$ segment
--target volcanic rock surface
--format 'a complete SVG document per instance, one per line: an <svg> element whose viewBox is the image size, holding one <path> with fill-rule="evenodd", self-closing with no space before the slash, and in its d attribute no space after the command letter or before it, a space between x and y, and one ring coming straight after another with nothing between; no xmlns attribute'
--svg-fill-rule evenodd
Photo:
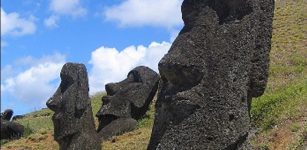
<svg viewBox="0 0 307 150"><path fill-rule="evenodd" d="M10 121L13 115L13 110L11 109L7 109L2 113L0 114L0 118L7 121Z"/></svg>
<svg viewBox="0 0 307 150"><path fill-rule="evenodd" d="M248 138L250 119L249 113L252 97L256 97L262 95L265 89L268 77L269 59L269 54L271 46L272 24L274 5L274 0L184 0L182 7L183 20L185 25L169 51L162 59L159 63L159 68L161 79L156 107L156 112L153 130L148 148L149 150L158 149L176 149L180 150L189 149L223 149L227 150L238 149L251 149Z"/></svg>
<svg viewBox="0 0 307 150"><path fill-rule="evenodd" d="M135 68L129 72L126 79L120 82L116 83L110 83L105 86L106 91L107 95L102 98L103 103L100 109L96 115L98 117L99 121L98 133L103 140L107 139L115 135L118 135L125 132L133 130L137 124L137 120L143 117L146 113L149 108L149 105L152 101L154 97L157 90L159 80L159 76L156 72L149 68L144 66L140 66Z"/></svg>
<svg viewBox="0 0 307 150"><path fill-rule="evenodd" d="M16 122L12 121L10 121L13 115L13 110L11 109L7 109L7 110L0 114L0 136L1 141L3 139L20 139L24 132L24 126Z"/></svg>
<svg viewBox="0 0 307 150"><path fill-rule="evenodd" d="M49 108L55 112L52 119L54 126L54 136L55 140L59 143L61 150L100 150L101 148L100 140L96 132L95 127L91 105L91 103L88 92L89 92L89 88L86 67L82 64L67 63L63 67L60 74L61 78L61 83L59 87L53 96L53 97L48 100L46 104Z"/></svg>

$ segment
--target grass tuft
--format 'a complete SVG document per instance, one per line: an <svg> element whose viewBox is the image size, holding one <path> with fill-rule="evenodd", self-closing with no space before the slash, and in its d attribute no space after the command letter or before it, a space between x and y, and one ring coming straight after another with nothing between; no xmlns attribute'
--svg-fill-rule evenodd
<svg viewBox="0 0 307 150"><path fill-rule="evenodd" d="M276 0L276 4L273 25L272 47L270 55L270 63L269 80L267 88L263 96L253 99L251 113L252 124L259 130L251 142L257 149L265 150L272 149L304 149L307 144L307 63L307 53L306 48L307 38L307 0ZM53 112L48 109L43 109L26 115L26 117L16 121L25 126L26 131L23 138L14 141L6 140L0 140L1 150L12 149L29 149L33 150L50 149L58 149L58 145L53 138L53 125L51 119ZM147 147L151 133L154 117L154 104L153 103L144 118L138 121L137 129L131 132L116 136L109 140L102 143L104 150L143 150ZM93 114L95 116L102 104L101 98L106 93L98 93L91 97ZM94 116L96 125L98 124L98 120Z"/></svg>

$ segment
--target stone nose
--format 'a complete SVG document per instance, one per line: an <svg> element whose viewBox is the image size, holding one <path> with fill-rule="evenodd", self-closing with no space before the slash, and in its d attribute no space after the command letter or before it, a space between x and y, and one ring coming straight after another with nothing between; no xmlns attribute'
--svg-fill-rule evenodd
<svg viewBox="0 0 307 150"><path fill-rule="evenodd" d="M59 105L57 101L52 97L46 102L47 107L52 110L55 111L58 109Z"/></svg>
<svg viewBox="0 0 307 150"><path fill-rule="evenodd" d="M103 96L102 99L103 105L107 105L110 101L111 96ZM96 117L100 117L104 115L103 112L103 108L102 106L96 114Z"/></svg>
<svg viewBox="0 0 307 150"><path fill-rule="evenodd" d="M106 84L105 87L106 91L108 94L109 95L114 95L119 88L117 84L115 83L108 83L110 84Z"/></svg>

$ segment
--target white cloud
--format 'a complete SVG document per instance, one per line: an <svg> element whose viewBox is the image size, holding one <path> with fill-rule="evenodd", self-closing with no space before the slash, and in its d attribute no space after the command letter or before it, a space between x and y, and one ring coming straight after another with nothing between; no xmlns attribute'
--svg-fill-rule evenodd
<svg viewBox="0 0 307 150"><path fill-rule="evenodd" d="M107 20L111 20L118 21L121 26L154 26L165 27L170 29L182 24L181 13L181 5L183 0L125 0L118 5L110 7L105 10L104 14Z"/></svg>
<svg viewBox="0 0 307 150"><path fill-rule="evenodd" d="M1 75L6 74L6 76L1 79L1 95L6 95L16 100L20 100L24 102L28 102L31 107L39 108L43 107L45 102L53 93L58 86L59 78L60 71L65 61L65 56L58 54L50 56L45 56L39 59L35 59L31 57L25 58L24 62L31 66L24 70L12 76L12 67L18 67L16 66L12 66L4 67L4 69L1 69Z"/></svg>
<svg viewBox="0 0 307 150"><path fill-rule="evenodd" d="M67 15L75 17L83 16L86 15L87 11L86 9L82 7L79 0L51 0L50 6L49 6L51 11L58 15Z"/></svg>
<svg viewBox="0 0 307 150"><path fill-rule="evenodd" d="M28 56L23 58L16 61L15 64L19 66L23 65L26 66L34 66L38 64L43 64L47 62L55 62L53 63L59 62L63 62L65 59L65 55L58 53L56 53L52 55L45 55L40 58L33 58L32 56Z"/></svg>
<svg viewBox="0 0 307 150"><path fill-rule="evenodd" d="M60 17L53 15L48 18L44 20L44 22L45 26L49 28L53 28L58 27L57 20L58 22L59 18Z"/></svg>
<svg viewBox="0 0 307 150"><path fill-rule="evenodd" d="M153 42L147 47L141 45L139 46L130 46L120 51L114 48L101 47L92 52L91 59L89 63L93 65L90 71L89 77L90 87L90 93L92 94L104 90L105 84L112 82L117 82L124 79L130 70L137 66L144 65L149 67L158 72L158 63L161 58L166 54L170 47L172 43L165 42L159 43Z"/></svg>
<svg viewBox="0 0 307 150"><path fill-rule="evenodd" d="M23 36L21 35L31 34L35 32L36 30L36 25L34 24L34 20L35 20L33 16L31 16L27 19L25 18L21 18L19 14L15 12L10 13L6 13L1 6L1 36L6 35Z"/></svg>
<svg viewBox="0 0 307 150"><path fill-rule="evenodd" d="M58 27L58 23L62 15L63 16L69 16L74 18L81 17L85 16L87 14L87 10L81 5L80 0L51 0L49 6L49 8L52 13L53 14L44 20L44 25L49 28L53 28Z"/></svg>

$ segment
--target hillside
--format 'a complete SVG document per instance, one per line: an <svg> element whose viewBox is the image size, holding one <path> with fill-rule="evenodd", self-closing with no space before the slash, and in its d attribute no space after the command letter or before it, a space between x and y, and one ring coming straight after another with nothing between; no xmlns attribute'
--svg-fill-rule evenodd
<svg viewBox="0 0 307 150"><path fill-rule="evenodd" d="M253 135L251 141L254 146L258 149L265 150L288 150L286 149L302 150L307 149L307 61L307 0L276 0L275 15L273 25L273 32L270 68L270 73L268 86L264 95L253 100L252 109L251 111ZM53 113L48 108L28 114L25 118L17 121L26 127L26 133L22 139L14 141L1 141L1 150L12 149L58 149L58 145L53 139L53 127L51 117ZM146 149L150 137L154 114L154 103L151 108L143 120L139 121L137 129L123 135L114 137L109 141L102 143L104 150L125 150ZM94 115L98 110L101 105L101 99L103 92L92 97L92 104Z"/></svg>

